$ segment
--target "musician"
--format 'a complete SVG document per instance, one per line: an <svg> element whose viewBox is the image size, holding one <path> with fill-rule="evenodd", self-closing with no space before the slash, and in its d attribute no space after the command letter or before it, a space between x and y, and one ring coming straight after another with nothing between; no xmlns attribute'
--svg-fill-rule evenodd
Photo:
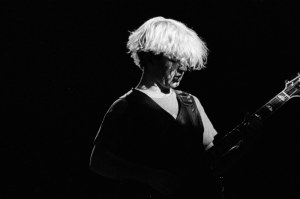
<svg viewBox="0 0 300 199"><path fill-rule="evenodd" d="M222 195L216 176L212 174L210 164L205 154L213 145L214 138L217 133L200 102L197 97L187 92L176 89L187 71L201 70L205 67L208 51L206 44L195 32L184 24L178 21L161 17L154 17L147 21L130 34L127 46L135 63L142 71L142 76L136 87L131 89L115 101L108 110L103 120L94 142L94 147L90 159L90 168L96 173L111 179L115 179L117 188L116 198L167 198L171 199L182 198L200 198L221 199Z"/></svg>

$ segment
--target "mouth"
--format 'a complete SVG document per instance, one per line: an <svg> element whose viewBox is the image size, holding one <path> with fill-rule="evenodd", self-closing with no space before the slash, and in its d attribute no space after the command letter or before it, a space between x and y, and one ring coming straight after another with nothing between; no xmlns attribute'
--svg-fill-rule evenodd
<svg viewBox="0 0 300 199"><path fill-rule="evenodd" d="M175 76L173 79L173 81L178 82L181 80L181 76Z"/></svg>

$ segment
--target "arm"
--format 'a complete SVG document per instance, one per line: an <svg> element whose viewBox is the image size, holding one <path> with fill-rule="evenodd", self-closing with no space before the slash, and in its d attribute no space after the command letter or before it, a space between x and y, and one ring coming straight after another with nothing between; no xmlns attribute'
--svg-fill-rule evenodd
<svg viewBox="0 0 300 199"><path fill-rule="evenodd" d="M205 112L199 100L195 97L194 97L196 104L201 116L204 128L203 143L207 152L207 156L211 163L211 167L214 173L218 176L225 172L229 169L243 156L247 153L253 144L257 137L261 129L261 122L255 118L248 118L246 115L245 121L248 121L248 124L242 128L241 128L240 132L233 133L231 136L221 138L216 140L214 139L217 133L208 117ZM226 145L229 146L222 147Z"/></svg>
<svg viewBox="0 0 300 199"><path fill-rule="evenodd" d="M121 158L111 152L96 144L97 145L94 145L92 153L90 159L90 169L96 173L105 177L112 178L110 179L124 180L126 179L133 180L144 183L147 183L148 181L149 176L153 173L153 170L149 168L136 165L132 163L131 162Z"/></svg>
<svg viewBox="0 0 300 199"><path fill-rule="evenodd" d="M127 101L123 99L119 99L113 104L105 115L100 128L96 137L93 148L90 158L90 169L96 173L109 178L120 180L128 179L133 180L140 182L146 182L151 171L149 168L144 167L136 165L123 158L124 154L128 154L128 147L130 138L131 127L130 110L129 105Z"/></svg>
<svg viewBox="0 0 300 199"><path fill-rule="evenodd" d="M170 173L162 170L153 169L145 166L137 165L119 157L105 149L101 149L101 147L94 145L90 160L90 169L94 172L105 177L117 180L132 180L141 183L147 184L149 185L160 194L167 195L171 194L175 192L179 185L179 181L178 181L177 177Z"/></svg>
<svg viewBox="0 0 300 199"><path fill-rule="evenodd" d="M217 132L213 126L205 111L198 98L194 96L193 97L196 103L196 105L201 117L204 129L203 138L203 145L205 146L205 150L209 150L214 144L213 145L214 136L218 135L217 134Z"/></svg>

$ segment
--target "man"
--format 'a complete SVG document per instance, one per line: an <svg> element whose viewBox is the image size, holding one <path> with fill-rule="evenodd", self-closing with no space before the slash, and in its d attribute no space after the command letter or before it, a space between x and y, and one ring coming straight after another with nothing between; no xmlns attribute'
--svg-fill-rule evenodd
<svg viewBox="0 0 300 199"><path fill-rule="evenodd" d="M117 198L167 198L171 199L184 198L222 198L215 176L211 173L210 164L204 153L213 146L214 137L217 133L205 112L199 100L189 93L177 90L185 72L199 70L205 67L208 50L205 44L194 31L178 21L161 17L156 17L147 21L129 36L127 46L135 63L143 72L141 79L137 86L115 101L109 109L104 118L95 140L90 162L91 169L100 175L119 181Z"/></svg>

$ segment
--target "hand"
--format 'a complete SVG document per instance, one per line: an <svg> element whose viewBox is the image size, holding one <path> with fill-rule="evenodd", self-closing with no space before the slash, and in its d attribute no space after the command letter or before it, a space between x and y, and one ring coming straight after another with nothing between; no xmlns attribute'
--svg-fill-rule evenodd
<svg viewBox="0 0 300 199"><path fill-rule="evenodd" d="M150 186L161 194L166 195L170 195L174 193L179 188L180 182L179 178L173 174L172 174L169 172L161 170L155 170L149 175L148 179L148 183Z"/></svg>

